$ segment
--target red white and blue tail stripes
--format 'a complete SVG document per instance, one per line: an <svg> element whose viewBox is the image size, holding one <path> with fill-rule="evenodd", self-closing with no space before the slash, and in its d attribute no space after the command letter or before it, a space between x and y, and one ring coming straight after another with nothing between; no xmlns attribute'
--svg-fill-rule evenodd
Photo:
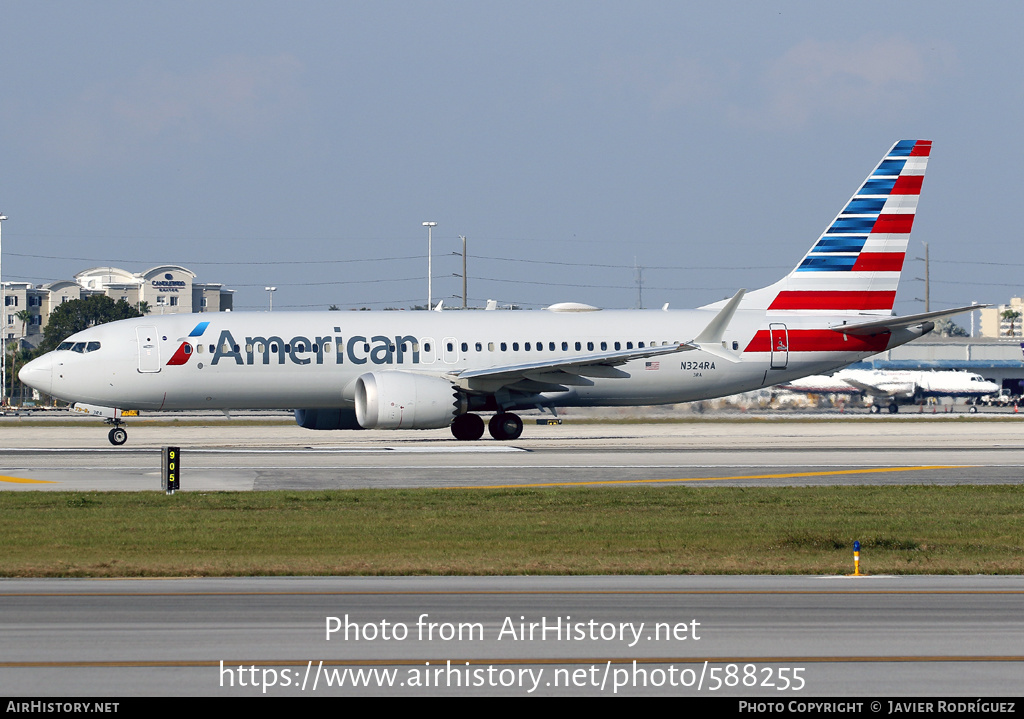
<svg viewBox="0 0 1024 719"><path fill-rule="evenodd" d="M771 288L778 291L767 304L768 310L887 312L892 310L923 181L932 141L918 140L901 140L894 145L789 276Z"/></svg>

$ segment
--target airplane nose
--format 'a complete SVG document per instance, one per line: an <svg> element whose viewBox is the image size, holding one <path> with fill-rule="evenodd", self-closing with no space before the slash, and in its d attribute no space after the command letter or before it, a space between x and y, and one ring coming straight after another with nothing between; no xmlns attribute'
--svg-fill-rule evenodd
<svg viewBox="0 0 1024 719"><path fill-rule="evenodd" d="M33 360L21 368L18 374L19 380L30 387L44 394L51 394L53 382L52 378L53 368L53 363L51 355L47 354Z"/></svg>

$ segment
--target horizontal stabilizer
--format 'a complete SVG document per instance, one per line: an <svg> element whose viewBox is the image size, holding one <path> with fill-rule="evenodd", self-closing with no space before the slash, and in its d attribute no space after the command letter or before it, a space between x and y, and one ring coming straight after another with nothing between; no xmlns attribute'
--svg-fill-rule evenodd
<svg viewBox="0 0 1024 719"><path fill-rule="evenodd" d="M878 334L884 332L890 332L911 327L958 314L988 307L987 303L900 317L893 316L862 323L832 326L831 329L844 334L861 336Z"/></svg>

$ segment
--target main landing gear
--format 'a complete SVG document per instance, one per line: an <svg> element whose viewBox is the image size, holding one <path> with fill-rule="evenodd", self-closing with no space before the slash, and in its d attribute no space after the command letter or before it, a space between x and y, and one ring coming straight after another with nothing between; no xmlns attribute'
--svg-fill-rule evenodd
<svg viewBox="0 0 1024 719"><path fill-rule="evenodd" d="M894 414L898 413L899 408L897 404L894 402L888 405L888 411L890 414ZM870 409L870 413L877 414L881 412L882 406L877 404L873 404Z"/></svg>
<svg viewBox="0 0 1024 719"><path fill-rule="evenodd" d="M523 429L523 420L516 414L503 412L493 416L487 424L487 428L491 436L497 440L515 440L521 436ZM454 437L459 440L470 441L478 440L483 436L484 428L484 421L479 415L468 413L457 416L451 426L451 430Z"/></svg>

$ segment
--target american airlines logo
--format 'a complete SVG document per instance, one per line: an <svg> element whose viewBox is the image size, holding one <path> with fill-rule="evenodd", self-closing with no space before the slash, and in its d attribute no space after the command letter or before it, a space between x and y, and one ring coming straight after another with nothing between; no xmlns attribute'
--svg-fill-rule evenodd
<svg viewBox="0 0 1024 719"><path fill-rule="evenodd" d="M207 348L213 354L209 364L216 365L222 361L232 361L237 365L275 364L320 365L325 363L363 365L420 364L420 344L418 339L411 335L391 337L354 335L346 338L340 335L332 335L312 337L296 336L286 340L279 336L246 336L242 344L238 343L230 331L225 329L221 331L216 343ZM182 365L187 363L192 355L203 351L199 341L210 322L201 322L196 327L187 338L179 338L181 343L167 365ZM195 346L189 341L193 337L196 342Z"/></svg>

